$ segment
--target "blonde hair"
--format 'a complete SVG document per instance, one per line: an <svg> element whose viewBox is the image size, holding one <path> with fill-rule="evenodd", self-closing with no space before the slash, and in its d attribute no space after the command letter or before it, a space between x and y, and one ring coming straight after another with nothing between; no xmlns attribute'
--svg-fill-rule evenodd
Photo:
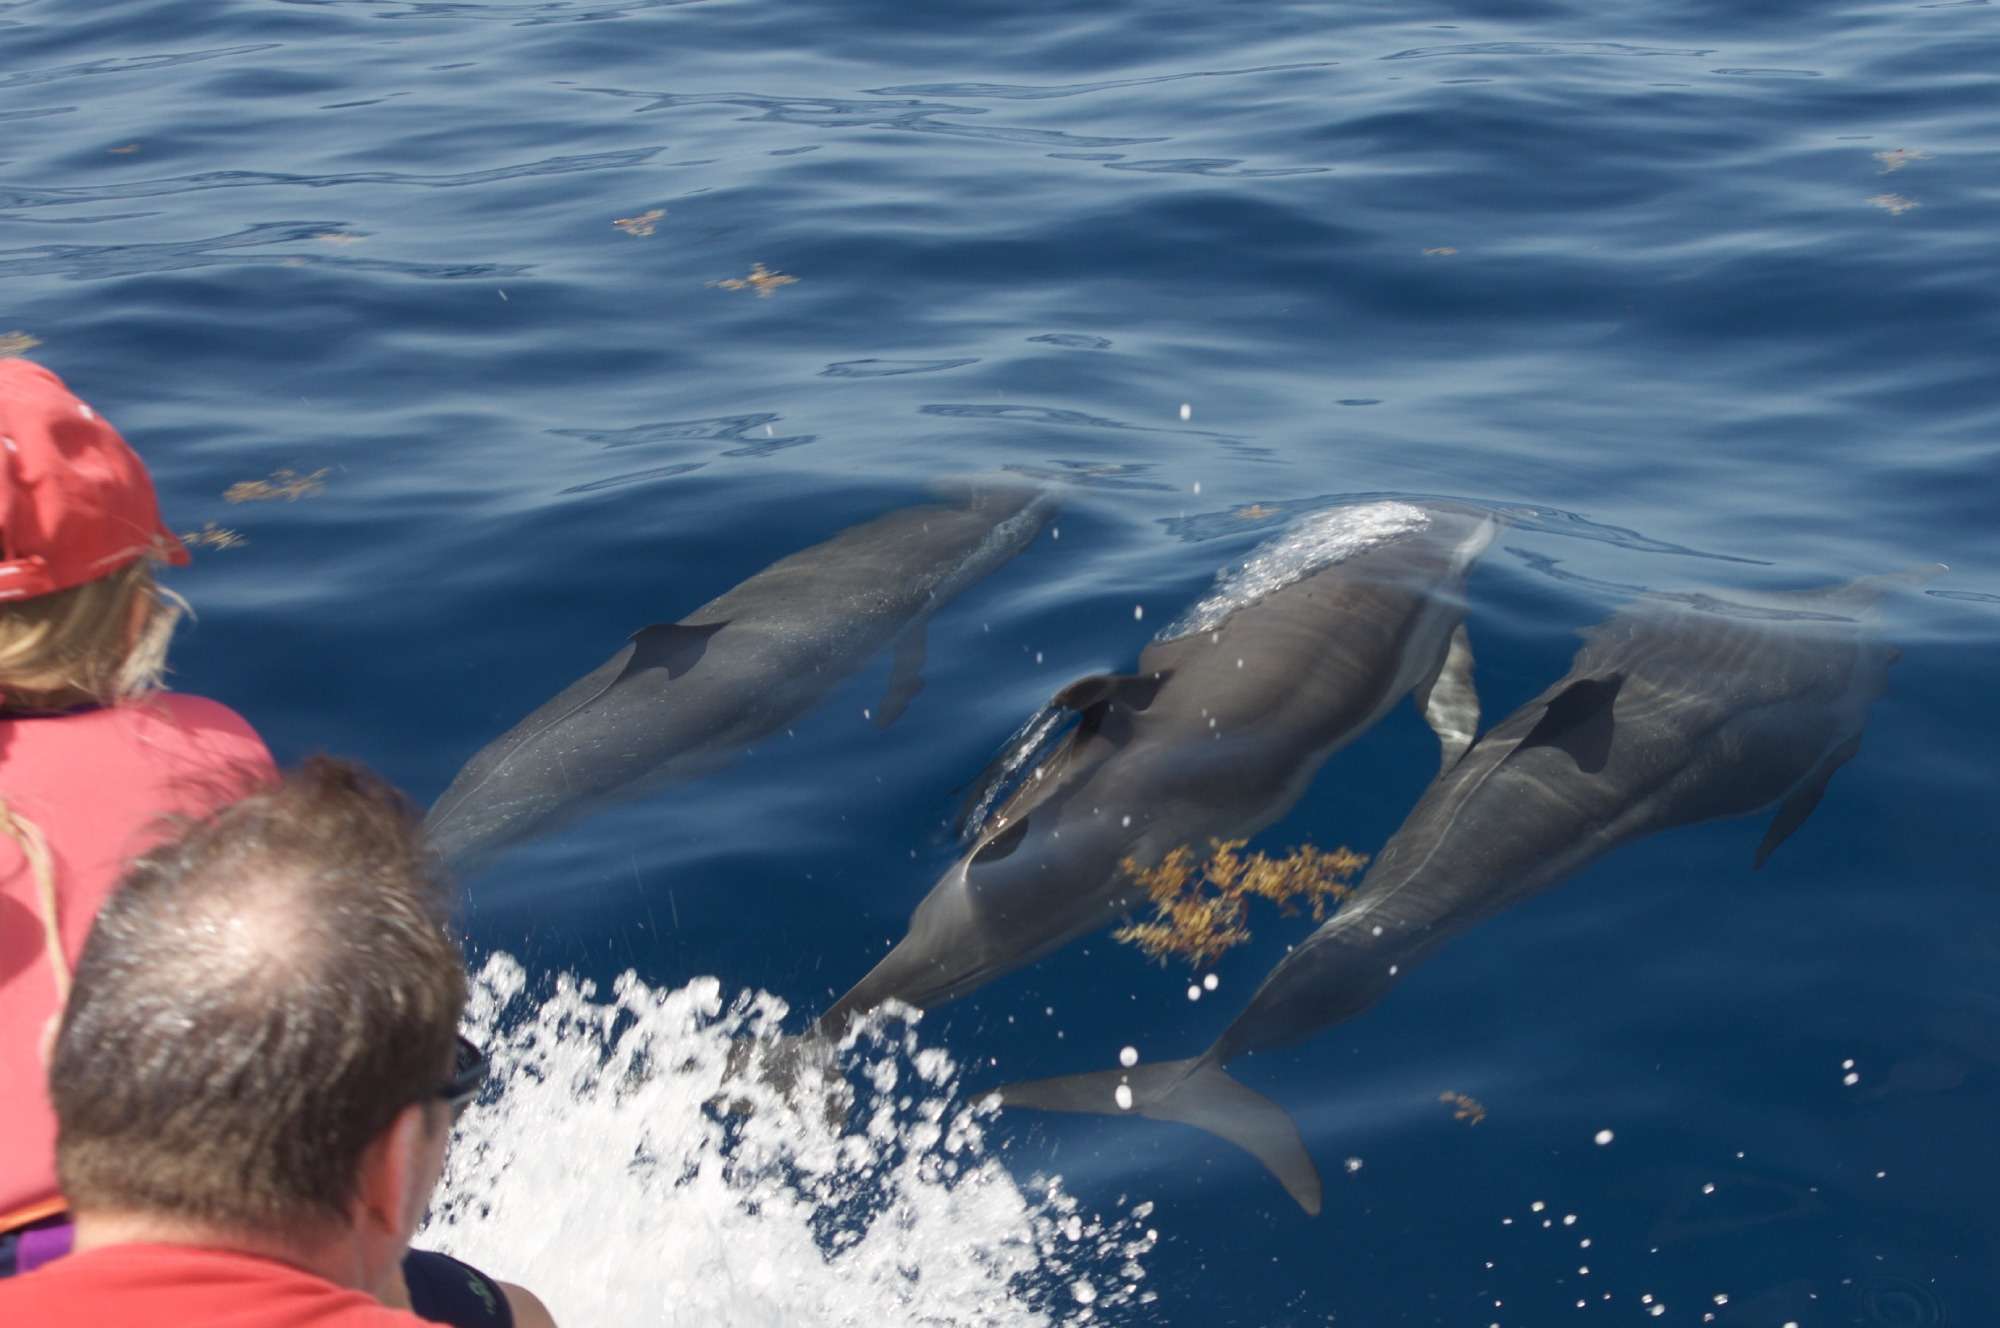
<svg viewBox="0 0 2000 1328"><path fill-rule="evenodd" d="M149 563L141 558L117 572L66 590L0 605L0 714L58 711L86 704L116 705L161 687L170 637L187 604L179 596L155 583ZM136 633L132 629L137 604L145 605Z"/></svg>

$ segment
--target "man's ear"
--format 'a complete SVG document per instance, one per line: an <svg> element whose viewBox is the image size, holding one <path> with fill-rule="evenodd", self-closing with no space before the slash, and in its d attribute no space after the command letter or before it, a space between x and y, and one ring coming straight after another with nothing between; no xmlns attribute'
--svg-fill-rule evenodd
<svg viewBox="0 0 2000 1328"><path fill-rule="evenodd" d="M398 1239L405 1238L410 1189L419 1182L419 1173L429 1132L423 1104L413 1104L400 1111L364 1152L355 1201L356 1227L388 1233Z"/></svg>

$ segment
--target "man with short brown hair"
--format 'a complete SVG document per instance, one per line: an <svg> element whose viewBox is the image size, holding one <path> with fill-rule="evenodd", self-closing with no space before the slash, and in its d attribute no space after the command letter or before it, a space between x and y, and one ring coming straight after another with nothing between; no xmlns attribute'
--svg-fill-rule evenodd
<svg viewBox="0 0 2000 1328"><path fill-rule="evenodd" d="M394 791L353 765L317 759L138 860L97 920L81 957L50 1062L50 1092L58 1120L57 1172L76 1219L76 1253L37 1272L0 1282L0 1321L59 1328L116 1323L201 1323L226 1317L232 1328L389 1328L422 1322L408 1312L402 1261L442 1168L451 1122L484 1082L484 1058L456 1032L467 994L460 952L445 928L447 899L410 808ZM494 1322L548 1326L547 1311L519 1288L506 1288Z"/></svg>

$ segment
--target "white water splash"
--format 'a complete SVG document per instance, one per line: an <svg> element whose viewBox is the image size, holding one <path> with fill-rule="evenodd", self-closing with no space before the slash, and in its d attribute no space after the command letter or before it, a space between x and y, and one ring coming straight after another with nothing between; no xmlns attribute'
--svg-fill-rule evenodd
<svg viewBox="0 0 2000 1328"><path fill-rule="evenodd" d="M1308 516L1257 548L1240 566L1222 571L1213 590L1155 638L1164 641L1217 629L1232 613L1322 568L1349 559L1426 527L1431 519L1422 509L1407 503L1388 501L1332 509Z"/></svg>
<svg viewBox="0 0 2000 1328"><path fill-rule="evenodd" d="M921 1047L911 1022L875 1018L841 1055L856 1102L840 1123L811 1102L795 1107L767 1084L731 1082L753 1110L733 1116L711 1108L738 1037L773 1038L784 1006L773 997L744 995L725 1009L718 980L703 977L677 990L652 989L627 972L606 999L566 976L545 1001L528 999L521 965L496 954L476 977L469 1024L494 1057L494 1090L462 1119L421 1245L443 1249L541 1294L560 1323L806 1327L893 1324L1029 1328L1141 1321L1154 1312L1141 1261L1157 1240L1136 1214L1104 1220L1085 1214L1054 1178L1018 1187L987 1146L982 1127L991 1107L967 1102L956 1089L956 1068L942 1050Z"/></svg>
<svg viewBox="0 0 2000 1328"><path fill-rule="evenodd" d="M962 842L974 842L985 834L991 817L1003 800L1013 792L1023 769L1040 756L1055 732L1068 718L1068 711L1050 705L1033 715L1010 738L992 765L963 819L959 837Z"/></svg>

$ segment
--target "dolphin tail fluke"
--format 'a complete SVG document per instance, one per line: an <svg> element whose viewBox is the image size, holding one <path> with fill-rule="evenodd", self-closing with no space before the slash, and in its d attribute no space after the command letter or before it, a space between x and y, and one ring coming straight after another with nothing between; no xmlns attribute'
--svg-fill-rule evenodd
<svg viewBox="0 0 2000 1328"><path fill-rule="evenodd" d="M1002 1107L1113 1115L1133 1114L1195 1126L1234 1144L1260 1161L1309 1215L1318 1215L1322 1205L1322 1182L1293 1120L1279 1105L1228 1076L1220 1065L1206 1057L1006 1085L997 1091ZM1130 1089L1130 1108L1120 1105L1120 1087Z"/></svg>

